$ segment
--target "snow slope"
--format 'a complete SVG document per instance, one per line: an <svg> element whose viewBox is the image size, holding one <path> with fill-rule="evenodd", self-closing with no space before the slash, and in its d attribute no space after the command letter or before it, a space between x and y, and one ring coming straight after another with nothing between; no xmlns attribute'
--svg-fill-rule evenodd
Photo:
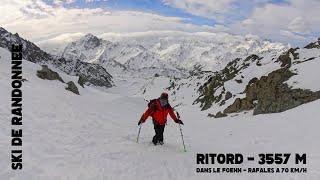
<svg viewBox="0 0 320 180"><path fill-rule="evenodd" d="M150 144L153 133L153 128L150 120L143 125L139 145L135 142L138 129L137 122L141 114L146 108L146 103L141 96L125 96L125 92L116 94L114 87L105 91L89 87L82 88L78 86L81 96L76 95L64 89L65 84L55 81L49 81L40 79L35 75L40 66L27 61L23 61L23 75L28 81L23 83L23 115L24 119L23 130L24 169L20 171L11 171L9 165L10 142L9 138L10 104L10 55L7 50L0 48L0 124L2 128L0 132L0 179L25 180L45 179L64 180L92 179L97 180L103 179L114 180L136 180L146 179L151 180L218 179L268 179L273 180L277 179L286 180L304 179L316 180L320 178L320 143L319 122L316 117L320 116L319 108L320 104L319 100L295 108L282 113L252 116L250 112L246 115L216 119L208 119L205 114L192 106L182 106L177 109L180 113L185 124L183 130L188 151L183 153L178 126L169 120L165 132L165 145L156 147ZM254 155L265 152L282 153L280 152L307 153L308 157L308 163L305 167L309 168L307 174L227 174L211 174L207 175L194 173L196 166L195 161L196 153L225 153L239 152L245 155ZM77 79L58 71L65 81ZM157 90L148 92L149 99L158 96ZM260 167L254 163L244 163L242 167ZM290 166L295 166L290 162Z"/></svg>
<svg viewBox="0 0 320 180"><path fill-rule="evenodd" d="M295 88L300 88L309 89L313 91L317 91L320 90L320 70L319 72L318 68L320 65L320 49L316 48L308 49L304 48L302 49L298 49L297 52L299 55L299 59L300 61L304 61L306 62L296 64L291 68L293 72L297 73L298 74L294 76L287 81L288 82L286 83Z"/></svg>

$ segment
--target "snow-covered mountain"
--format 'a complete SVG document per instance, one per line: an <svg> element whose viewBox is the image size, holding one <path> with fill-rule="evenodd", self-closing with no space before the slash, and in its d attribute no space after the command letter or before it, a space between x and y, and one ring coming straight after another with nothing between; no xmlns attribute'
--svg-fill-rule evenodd
<svg viewBox="0 0 320 180"><path fill-rule="evenodd" d="M8 137L11 131L10 121L11 81L11 73L10 52L4 48L0 48L0 123L1 127L0 136L0 179L21 180L49 179L72 180L104 179L125 180L139 180L143 179L154 180L165 179L188 180L226 179L249 180L262 180L279 179L284 180L319 179L320 165L319 141L320 135L319 130L320 100L308 103L281 113L265 114L254 116L247 114L213 120L195 106L188 104L181 106L175 106L185 124L182 128L187 152L183 152L179 127L169 119L165 130L163 146L155 146L150 143L154 132L151 118L142 126L139 143L135 143L138 131L137 122L147 105L146 101L140 96L131 96L120 94L125 92L131 94L132 89L128 88L120 92L117 86L102 90L91 87L79 88L80 96L65 90L66 85L57 80L50 81L41 79L36 76L36 72L41 69L41 66L26 60L23 61L23 76L26 80L23 84L23 171L12 171L10 167L10 160L11 142ZM194 168L199 167L195 161L196 154L201 152L240 153L245 156L256 156L260 153L267 152L306 153L308 160L306 165L298 165L291 159L285 167L309 168L307 173L248 173L244 172L240 174L216 173L198 174ZM152 86L154 91L148 90L149 97L157 97L167 77L155 77ZM232 167L245 168L258 166L253 162L236 165L214 164L218 168ZM60 72L63 81L77 81L77 77ZM187 85L182 87L178 93L184 94L186 101L189 97ZM279 167L278 165L259 165L260 168ZM177 105L175 100L171 105ZM314 63L315 68L320 67Z"/></svg>
<svg viewBox="0 0 320 180"><path fill-rule="evenodd" d="M259 38L254 36L234 36L229 34L195 33L182 36L159 35L155 36L110 37L108 41L89 34L76 41L68 44L60 56L69 59L80 59L86 62L101 64L107 69L123 69L114 73L119 92L122 86L126 90L130 85L134 86L135 94L146 96L153 94L155 87L162 87L156 92L169 91L177 105L194 104L213 117L223 117L231 113L253 110L253 114L281 112L320 98L320 88L310 89L307 85L297 88L287 83L300 76L300 83L309 84L315 80L303 74L309 70L303 69L314 65L318 66L320 53L316 41L303 48L292 48L286 47L279 43L272 43L268 41L263 41ZM304 68L298 72L296 71L302 64ZM165 75L159 77L153 74ZM102 36L107 39L108 35Z"/></svg>
<svg viewBox="0 0 320 180"><path fill-rule="evenodd" d="M78 82L83 81L95 85L108 87L115 86L111 91L129 96L134 95L141 95L148 99L157 92L158 95L162 91L169 91L176 106L187 105L194 105L209 115L215 117L222 117L228 114L254 110L253 114L281 112L315 100L320 98L320 87L312 84L318 80L310 75L310 71L318 72L313 67L319 67L319 41L313 42L303 48L287 48L281 44L264 41L254 36L241 37L228 34L207 34L199 33L194 36L189 35L172 37L168 36L147 36L121 37L104 40L91 34L86 35L78 40L67 45L61 55L51 56L32 43L1 29L0 46L8 49L10 42L22 42L24 46L24 59L41 64L49 64L61 71L71 75L79 76ZM111 76L105 69L115 74L112 83ZM215 69L215 71L208 71L208 69ZM206 61L203 56L208 57ZM297 84L302 85L297 88Z"/></svg>
<svg viewBox="0 0 320 180"><path fill-rule="evenodd" d="M17 43L18 44L22 44L23 48L23 57L24 59L34 63L48 65L58 69L61 71L71 75L81 77L82 80L87 84L98 86L107 87L111 87L113 84L112 80L112 76L101 66L99 64L95 64L84 62L78 59L58 58L49 54L41 49L33 43L20 37L17 33L13 34L0 27L0 47L10 50L13 43Z"/></svg>
<svg viewBox="0 0 320 180"><path fill-rule="evenodd" d="M245 57L251 54L259 54L261 55L269 53L280 53L288 48L280 43L273 43L268 41L264 41L255 36L237 36L224 33L202 33L172 34L157 34L146 36L108 36L108 34L102 35L103 39L97 37L91 34L88 34L76 41L68 44L65 49L56 55L69 59L79 59L85 62L95 63L103 65L106 69L119 68L130 70L138 70L142 71L147 70L153 74L158 73L169 76L176 75L186 75L188 71L192 70L196 67L209 71L216 71L221 69L229 62L236 58L240 58Z"/></svg>
<svg viewBox="0 0 320 180"><path fill-rule="evenodd" d="M159 93L164 90L169 91L176 105L183 106L193 104L212 117L223 117L231 114L232 116L241 112L257 114L281 112L315 100L320 98L320 83L319 79L320 75L319 71L317 70L320 66L320 47L319 49L320 39L302 48L291 48L281 53L270 52L257 55L253 54L243 58L237 58L231 61L223 68L219 71L213 72L199 70L194 70L188 78L171 78L161 77L152 79L141 88L139 93L144 94L146 98L156 91ZM159 84L163 84L162 89L155 90L154 86L159 87Z"/></svg>
<svg viewBox="0 0 320 180"><path fill-rule="evenodd" d="M26 180L41 179L131 179L213 179L229 179L231 174L195 174L195 155L200 152L240 152L245 156L254 156L262 152L272 152L307 153L308 158L313 159L306 165L300 165L308 168L308 173L303 174L299 173L247 174L237 174L236 179L280 179L284 180L319 179L320 165L319 141L320 91L320 39L302 48L285 48L279 44L266 42L265 46L257 45L259 41L249 40L244 42L258 48L254 50L248 46L234 53L232 48L212 51L214 58L207 62L218 71L207 71L204 61L200 58L196 64L190 65L185 57L191 57L198 46L188 46L183 43L173 46L168 39L157 41L158 47L154 44L152 38L144 41L135 39L136 43L123 39L116 42L99 39L89 34L79 41L69 44L62 57L51 56L32 43L18 36L0 28L0 124L3 129L0 134L0 179ZM18 173L11 170L8 166L10 159L10 142L8 138L10 115L11 110L8 106L11 100L11 78L10 47L11 43L23 43L23 93L24 143L23 147L24 169ZM165 144L159 147L151 145L150 141L154 134L151 119L143 124L139 144L136 144L137 122L147 107L146 99L157 98L163 90L169 92L170 104L179 112L184 123L183 130L187 151L182 153L180 132L177 125L169 119L165 132ZM185 70L189 70L188 77L144 76L146 72L150 74L161 71L168 71L163 74L181 73ZM112 83L110 74L102 66L118 68ZM94 85L101 85L104 89L93 86L81 87L83 79ZM48 72L58 77L54 80L42 76ZM164 50L163 55L174 59L162 58L154 49ZM203 44L204 48L208 43L204 39L190 44ZM288 167L298 167L293 161L288 161ZM248 168L248 163L243 163L236 167ZM70 92L73 86L78 87L76 93ZM212 117L223 117L212 122ZM219 47L228 46L222 43ZM223 164L216 167L227 167ZM216 66L215 61L222 67Z"/></svg>

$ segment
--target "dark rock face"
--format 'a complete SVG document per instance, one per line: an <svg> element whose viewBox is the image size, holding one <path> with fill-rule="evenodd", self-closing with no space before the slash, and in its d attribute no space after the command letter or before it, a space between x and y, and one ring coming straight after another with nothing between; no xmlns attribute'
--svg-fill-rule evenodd
<svg viewBox="0 0 320 180"><path fill-rule="evenodd" d="M245 98L243 99L237 98L232 105L229 106L222 112L226 113L230 113L239 112L245 110L249 110L253 108L252 103L250 102Z"/></svg>
<svg viewBox="0 0 320 180"><path fill-rule="evenodd" d="M320 49L320 38L318 38L318 41L314 42L311 43L304 47L307 49L311 49L315 48Z"/></svg>
<svg viewBox="0 0 320 180"><path fill-rule="evenodd" d="M78 80L78 84L83 88L84 88L84 83L85 85L86 79L82 76L80 75Z"/></svg>
<svg viewBox="0 0 320 180"><path fill-rule="evenodd" d="M74 60L67 60L63 58L56 59L53 63L57 68L64 72L65 72L70 75L77 76L82 76L83 80L85 80L84 84L97 86L108 87L106 88L112 87L113 83L112 80L112 76L101 66L97 64L93 64L85 62L78 60L72 61Z"/></svg>
<svg viewBox="0 0 320 180"><path fill-rule="evenodd" d="M200 96L196 99L195 103L201 103L202 110L209 109L213 103L219 104L221 106L225 104L227 100L231 100L234 102L222 111L215 114L209 114L210 117L223 117L230 113L234 113L249 110L253 110L254 115L258 114L282 112L300 105L306 103L319 99L320 99L320 91L315 92L305 89L293 89L286 84L285 82L295 75L291 70L294 65L315 59L317 57L312 57L301 59L299 53L299 48L291 48L276 58L274 55L270 63L280 64L279 68L260 78L255 77L250 80L246 86L245 90L238 94L245 94L245 98L240 98L232 99L233 96L230 92L226 90L224 84L226 81L233 80L238 83L242 83L243 75L241 78L237 78L247 67L255 66L258 68L262 65L260 61L262 58L255 55L251 55L244 59L236 59L232 61L221 71L213 73L203 85L199 89ZM320 41L307 46L309 48L317 48Z"/></svg>
<svg viewBox="0 0 320 180"><path fill-rule="evenodd" d="M232 93L228 91L227 92L225 96L225 100L227 100L231 98L232 97Z"/></svg>
<svg viewBox="0 0 320 180"><path fill-rule="evenodd" d="M80 95L80 94L77 87L73 81L70 81L66 84L68 85L65 89L74 93L78 95Z"/></svg>
<svg viewBox="0 0 320 180"><path fill-rule="evenodd" d="M62 71L66 72L68 74L78 76L82 76L82 78L84 82L84 84L97 86L108 87L106 88L112 87L112 76L101 66L97 64L94 64L83 62L79 60L74 61L72 60L67 60L63 58L59 58L61 59L58 59L54 62L53 63L56 67Z"/></svg>
<svg viewBox="0 0 320 180"><path fill-rule="evenodd" d="M46 80L58 80L63 83L65 82L63 80L57 72L53 71L50 69L49 69L47 65L42 65L42 69L37 71L37 74L36 75L40 78Z"/></svg>
<svg viewBox="0 0 320 180"><path fill-rule="evenodd" d="M210 77L208 81L202 86L200 87L199 91L201 92L201 96L196 99L195 103L201 103L201 110L205 110L211 107L213 102L218 101L216 100L220 97L214 95L215 90L219 88L219 87L223 85L223 82L221 76L217 74L216 76Z"/></svg>
<svg viewBox="0 0 320 180"><path fill-rule="evenodd" d="M226 114L221 112L220 110L216 115L212 116L216 118L226 117L227 115Z"/></svg>
<svg viewBox="0 0 320 180"><path fill-rule="evenodd" d="M70 75L77 76L84 76L86 84L91 85L106 87L108 88L113 86L112 76L101 66L97 64L86 63L79 60L70 60L63 58L58 58L54 57L43 51L33 43L23 39L16 34L13 34L0 27L0 47L6 48L6 49L10 50L13 43L18 43L23 45L23 58L29 61L39 64L44 65L51 64L56 68ZM97 43L101 41L92 35L88 35L87 40L91 42L91 45L97 45Z"/></svg>
<svg viewBox="0 0 320 180"><path fill-rule="evenodd" d="M70 75L81 76L82 76L83 80L84 80L84 84L97 86L108 87L106 88L112 87L113 83L112 80L112 76L101 66L97 64L94 64L83 62L79 60L75 60L75 61L71 60L67 60L63 58L60 58L53 62L53 63L56 67L62 71L63 71Z"/></svg>
<svg viewBox="0 0 320 180"><path fill-rule="evenodd" d="M290 67L292 63L293 60L295 60L299 59L299 54L295 52L300 48L290 48L287 52L279 56L279 57L276 62L281 62L281 67ZM291 54L294 58L295 59L291 60L290 56Z"/></svg>
<svg viewBox="0 0 320 180"><path fill-rule="evenodd" d="M100 39L93 35L89 33L90 34L86 34L83 40L85 41L84 46L87 49L93 49L101 45L101 39Z"/></svg>
<svg viewBox="0 0 320 180"><path fill-rule="evenodd" d="M81 61L77 61L75 65L75 67L74 71L75 75L81 76L86 80L85 83L86 84L91 84L95 86L103 86L108 87L108 88L112 86L111 81L112 83L112 77L102 66L95 64L86 63Z"/></svg>
<svg viewBox="0 0 320 180"><path fill-rule="evenodd" d="M248 56L241 64L240 61L241 59L238 58L228 63L225 68L218 72L215 72L199 89L200 96L196 99L194 103L200 103L201 110L205 110L210 108L214 102L217 103L222 99L222 94L226 93L225 92L224 89L221 94L217 96L214 96L214 92L219 88L223 86L225 82L232 79L237 76L240 71L247 68L250 64L250 63L255 62L261 59L259 56L253 54L253 55ZM235 80L239 83L243 83L242 82L241 78L240 80ZM222 105L226 102L224 101L219 105Z"/></svg>
<svg viewBox="0 0 320 180"><path fill-rule="evenodd" d="M260 57L254 54L253 54L249 56L243 61L247 62L249 61L253 62L257 60L262 59Z"/></svg>
<svg viewBox="0 0 320 180"><path fill-rule="evenodd" d="M51 58L50 55L43 51L33 43L22 38L17 34L13 34L0 27L0 47L8 49L10 52L12 44L22 44L23 46L23 58L27 60L32 62L37 63L44 61L50 61L52 60L52 56Z"/></svg>
<svg viewBox="0 0 320 180"><path fill-rule="evenodd" d="M282 112L308 102L313 101L320 98L320 91L314 92L309 90L299 89L290 89L287 84L283 83L283 82L287 81L290 77L294 75L288 68L281 68L270 73L266 76L262 76L259 80L256 78L251 80L248 84L245 90L246 97L242 99L237 98L232 105L228 106L224 111L224 113L228 113L241 112L239 111L254 109L254 115L258 114L271 113Z"/></svg>
<svg viewBox="0 0 320 180"><path fill-rule="evenodd" d="M239 71L236 67L238 59L236 59L227 64L227 65L222 71L214 73L199 89L200 95L195 101L195 103L201 103L201 110L205 110L211 107L213 102L217 102L221 100L221 96L214 96L214 93L218 88L223 86L224 82L225 82L235 77L236 75Z"/></svg>

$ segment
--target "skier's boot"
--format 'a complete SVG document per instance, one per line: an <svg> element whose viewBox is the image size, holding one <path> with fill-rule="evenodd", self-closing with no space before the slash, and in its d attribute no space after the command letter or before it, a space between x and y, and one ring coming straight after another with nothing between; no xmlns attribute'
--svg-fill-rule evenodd
<svg viewBox="0 0 320 180"><path fill-rule="evenodd" d="M164 143L164 140L163 135L159 137L158 143L161 145L165 144Z"/></svg>
<svg viewBox="0 0 320 180"><path fill-rule="evenodd" d="M158 144L158 140L155 135L152 140L152 143L156 146Z"/></svg>
<svg viewBox="0 0 320 180"><path fill-rule="evenodd" d="M158 144L163 145L165 143L163 141L159 141Z"/></svg>

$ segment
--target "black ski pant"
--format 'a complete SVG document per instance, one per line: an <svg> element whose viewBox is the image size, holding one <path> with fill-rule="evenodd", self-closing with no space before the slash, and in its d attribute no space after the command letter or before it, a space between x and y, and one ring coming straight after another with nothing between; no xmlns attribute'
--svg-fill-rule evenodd
<svg viewBox="0 0 320 180"><path fill-rule="evenodd" d="M155 145L156 144L159 142L163 142L163 134L165 126L166 125L160 125L158 122L154 121L153 122L154 126L155 134L152 141Z"/></svg>

